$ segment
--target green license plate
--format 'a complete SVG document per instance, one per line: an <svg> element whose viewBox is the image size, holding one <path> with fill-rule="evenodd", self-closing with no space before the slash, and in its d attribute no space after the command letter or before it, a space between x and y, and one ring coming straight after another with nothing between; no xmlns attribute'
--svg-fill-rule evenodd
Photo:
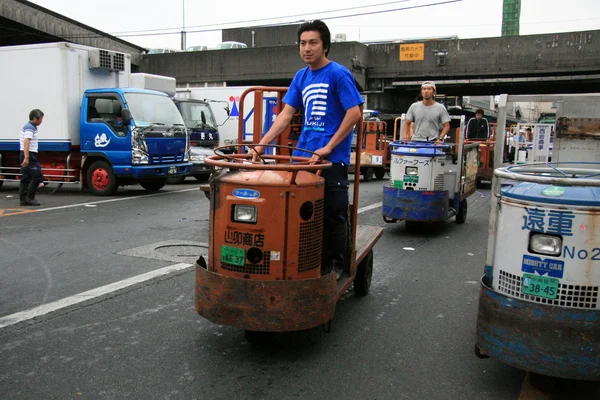
<svg viewBox="0 0 600 400"><path fill-rule="evenodd" d="M173 166L169 166L168 169L168 174L170 175L177 174L177 167Z"/></svg>
<svg viewBox="0 0 600 400"><path fill-rule="evenodd" d="M416 175L404 175L403 180L404 182L413 183L418 183L419 179L420 178Z"/></svg>
<svg viewBox="0 0 600 400"><path fill-rule="evenodd" d="M245 266L245 251L244 249L222 245L221 248L221 262L222 262L238 266Z"/></svg>
<svg viewBox="0 0 600 400"><path fill-rule="evenodd" d="M524 274L522 280L522 293L530 295L552 299L556 299L558 295L558 291L559 281L558 279L528 274Z"/></svg>

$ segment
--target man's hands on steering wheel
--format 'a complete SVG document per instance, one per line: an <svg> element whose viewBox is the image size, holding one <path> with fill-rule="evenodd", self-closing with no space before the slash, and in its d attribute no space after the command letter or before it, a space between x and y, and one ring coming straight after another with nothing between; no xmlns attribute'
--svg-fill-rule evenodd
<svg viewBox="0 0 600 400"><path fill-rule="evenodd" d="M308 163L310 164L314 164L327 159L325 158L333 151L327 146L316 150L311 157ZM261 156L264 151L264 145L249 145L250 149L248 153L252 155L252 162L257 162L259 159L263 164L265 161Z"/></svg>
<svg viewBox="0 0 600 400"><path fill-rule="evenodd" d="M252 155L252 162L256 162L259 158L263 164L265 161L261 156L264 150L264 146L260 145L250 145L251 148L248 153Z"/></svg>
<svg viewBox="0 0 600 400"><path fill-rule="evenodd" d="M316 150L315 150L309 161L309 163L315 163L326 159L327 156L331 154L332 150L327 146L324 147Z"/></svg>

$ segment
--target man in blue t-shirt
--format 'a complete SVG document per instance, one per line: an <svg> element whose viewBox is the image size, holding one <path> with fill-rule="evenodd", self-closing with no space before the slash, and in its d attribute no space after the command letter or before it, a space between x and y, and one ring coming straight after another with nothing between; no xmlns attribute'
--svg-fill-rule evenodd
<svg viewBox="0 0 600 400"><path fill-rule="evenodd" d="M343 267L347 268L349 264L347 244L348 180L348 168L352 137L350 133L354 125L359 122L361 115L360 106L363 102L352 75L347 68L326 58L330 48L330 31L324 22L317 20L301 24L298 32L298 42L301 57L308 66L297 72L283 100L285 106L259 144L251 152L255 160L264 150L264 146L277 138L289 125L293 116L299 109L303 113L303 126L297 148L313 151L316 155L301 151L294 151L294 155L311 157L311 161L318 161L319 156L333 163L331 168L323 171L322 175L325 180L324 238L323 243L324 256L322 265L323 273L329 273L333 268L339 276Z"/></svg>

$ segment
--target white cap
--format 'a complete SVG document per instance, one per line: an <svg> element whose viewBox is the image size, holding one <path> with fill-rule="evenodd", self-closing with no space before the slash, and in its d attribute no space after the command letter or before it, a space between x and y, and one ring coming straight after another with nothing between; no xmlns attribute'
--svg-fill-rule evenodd
<svg viewBox="0 0 600 400"><path fill-rule="evenodd" d="M432 81L426 81L422 83L421 88L421 89L425 87L432 87L436 92L436 86L434 82Z"/></svg>

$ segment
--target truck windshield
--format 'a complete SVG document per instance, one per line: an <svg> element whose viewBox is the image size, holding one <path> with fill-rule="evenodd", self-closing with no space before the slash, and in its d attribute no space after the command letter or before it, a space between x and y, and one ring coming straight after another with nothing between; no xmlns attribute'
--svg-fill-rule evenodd
<svg viewBox="0 0 600 400"><path fill-rule="evenodd" d="M208 128L216 129L217 125L215 121L214 116L210 107L207 103L202 102L182 101L180 103L181 112L187 128L207 128L203 127L202 114L204 114L206 124Z"/></svg>
<svg viewBox="0 0 600 400"><path fill-rule="evenodd" d="M156 95L145 93L125 93L124 95L136 126L142 127L152 125L178 126L183 126L184 122L177 108L170 98L166 96Z"/></svg>

